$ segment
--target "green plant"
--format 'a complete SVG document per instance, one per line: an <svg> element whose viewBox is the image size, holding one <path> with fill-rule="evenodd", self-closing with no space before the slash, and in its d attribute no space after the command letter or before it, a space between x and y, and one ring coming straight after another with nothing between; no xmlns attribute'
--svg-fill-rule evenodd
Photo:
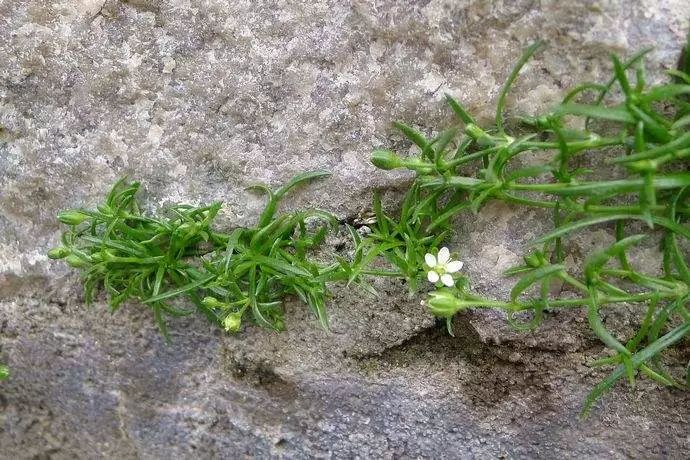
<svg viewBox="0 0 690 460"><path fill-rule="evenodd" d="M593 331L613 353L594 364L615 366L611 374L594 388L584 405L585 414L600 395L625 375L632 384L638 371L662 384L683 387L690 386L690 370L682 380L663 367L662 351L690 335L690 314L686 307L690 294L690 272L684 247L690 239L690 230L684 224L689 214L690 173L685 172L685 159L690 156L690 66L670 72L676 82L648 87L642 61L648 49L623 62L612 56L614 77L604 84L586 83L574 88L554 110L541 116L517 119L519 126L504 119L505 99L520 70L541 44L529 47L507 79L499 96L494 126L482 128L459 102L448 96L448 103L460 121L431 139L409 126L395 124L420 150L420 155L404 159L391 150L375 150L371 161L381 169L408 168L417 174L396 216L384 211L379 194L374 197L375 222L366 238L347 226L356 248L351 262L340 257L326 265L308 256L323 241L334 218L321 210L277 214L278 203L293 187L328 175L319 171L299 175L275 191L261 185L253 188L268 195L268 202L256 225L223 233L212 228L221 203L202 206L175 205L155 217L143 214L135 196L140 184L120 180L97 209L63 211L58 218L70 227L62 236L62 245L49 251L50 258L62 259L83 273L86 302L91 303L98 288L105 290L112 312L131 299L149 306L159 327L167 337L166 317L192 314L182 299L190 301L204 315L230 332L238 331L248 309L256 324L277 330L283 329L283 297L297 296L310 306L324 328L329 327L325 306L330 281L354 283L375 294L365 276L405 277L412 293L420 289L424 274L435 286L425 303L434 315L445 319L450 333L452 316L467 308L492 308L505 310L512 325L521 330L539 326L549 308L583 308ZM449 261L450 252L440 247L453 230L453 218L465 211L480 212L489 199L551 210L554 228L534 242L535 249L524 256L524 264L509 270L506 275L519 277L508 300L488 299L471 291L467 277L457 274L462 264ZM617 242L588 256L577 270L565 265L568 235L596 226L609 228ZM600 314L603 308L623 304L640 306L642 317L637 333L623 341L606 329ZM642 241L659 237L664 272L654 273L634 265L627 256ZM557 296L550 292L554 279L565 286ZM550 154L549 161L535 161L534 151Z"/></svg>
<svg viewBox="0 0 690 460"><path fill-rule="evenodd" d="M632 385L638 372L664 385L687 387L690 383L690 373L680 380L662 366L661 352L690 335L690 314L686 307L690 293L690 272L683 246L690 237L690 230L684 224L690 212L686 199L690 193L690 174L685 171L686 158L690 157L690 67L670 72L676 82L650 86L646 85L643 58L648 49L623 62L612 55L614 76L604 84L585 83L573 89L555 109L541 116L519 119L519 126L511 123L510 135L504 115L506 97L523 64L541 47L539 43L528 47L499 93L494 126L481 128L459 102L448 96L448 103L459 119L459 124L430 139L402 122L395 125L420 149L419 156L404 158L389 150L378 150L372 154L372 163L381 169L406 168L416 172L416 178L404 198L399 220L382 214L380 204L375 200L378 219L367 245L378 247L382 255L415 285L423 270L423 253L433 253L449 233L451 218L463 211L479 212L488 200L500 200L511 204L548 209L553 213L553 229L533 242L535 249L524 257L525 263L506 272L510 276L520 275L507 301L492 300L471 292L466 278L460 277L452 288L442 287L431 293L426 303L433 313L449 322L456 313L467 308L493 308L506 310L510 323L521 330L538 327L547 309L580 307L586 309L591 328L613 354L594 364L616 366L610 375L595 387L586 401L583 412L587 413L596 399L625 375ZM589 255L578 270L566 267L567 236L595 226L609 228L617 241L608 248ZM620 340L607 330L599 315L602 309L621 304L639 305L644 313L637 332L626 340ZM657 274L631 264L627 253L645 239L657 236L662 240L663 273ZM554 296L549 288L554 279L564 284L561 295ZM528 322L520 322L526 311L532 314ZM549 161L535 161L549 154Z"/></svg>
<svg viewBox="0 0 690 460"><path fill-rule="evenodd" d="M301 184L327 176L326 172L318 171L297 175L285 185L274 191L264 186L251 187L268 195L268 202L256 225L250 228L237 228L229 233L218 232L212 225L221 207L219 202L206 206L175 205L156 216L145 216L135 198L140 183L121 180L115 184L103 203L93 210L77 209L61 212L57 218L70 228L62 234L62 245L49 251L49 257L64 260L71 266L79 269L83 275L86 303L92 303L96 289L103 288L107 295L110 308L113 312L130 299L139 301L150 308L161 331L168 337L166 317L184 316L194 313L180 299L191 301L209 320L233 332L238 330L245 313L249 310L256 324L278 330L283 328L282 298L295 294L311 307L324 328L328 327L325 300L328 295L327 282L343 276L339 264L321 265L309 259L308 252L320 244L327 230L325 225L311 225L310 220L315 219L332 225L336 220L329 214L318 210L281 214L277 213L279 202L289 191Z"/></svg>
<svg viewBox="0 0 690 460"><path fill-rule="evenodd" d="M389 262L396 270L380 270L378 274L386 276L403 276L407 281L411 292L416 292L423 277L422 266L425 260L425 255L442 243L451 232L450 218L466 205L443 205L440 201L441 191L425 191L417 184L413 184L411 188L405 195L399 216L395 218L385 213L381 205L380 196L376 194L374 200L374 208L377 222L371 227L372 233L361 241L357 236L353 237L357 246L357 250L352 272L358 275L368 274L367 268L379 255ZM367 254L362 259L365 263L357 263L359 254ZM376 156L382 152L375 152Z"/></svg>

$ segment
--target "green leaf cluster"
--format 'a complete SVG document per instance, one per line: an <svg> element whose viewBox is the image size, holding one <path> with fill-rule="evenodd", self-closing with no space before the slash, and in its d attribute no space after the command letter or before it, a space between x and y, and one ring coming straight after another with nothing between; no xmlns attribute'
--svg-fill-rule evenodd
<svg viewBox="0 0 690 460"><path fill-rule="evenodd" d="M115 184L103 203L91 210L77 209L61 212L57 218L70 228L62 234L60 246L49 251L49 258L60 259L80 270L83 277L87 303L92 303L97 289L105 290L111 311L115 311L127 300L136 300L150 308L161 331L168 337L167 318L201 312L211 321L232 332L239 330L245 312L251 312L251 318L259 325L277 330L284 329L282 300L291 294L302 299L313 311L324 328L328 327L325 300L329 293L326 282L342 276L338 263L323 265L311 260L308 253L322 242L329 226L336 221L330 214L317 210L278 214L278 205L285 195L299 185L327 176L324 171L299 174L275 191L265 186L251 187L267 195L267 204L255 226L247 228L239 227L226 234L217 230L212 226L221 208L220 201L207 206L174 205L153 216L144 214L136 198L140 183L121 180ZM189 302L197 308L189 310Z"/></svg>

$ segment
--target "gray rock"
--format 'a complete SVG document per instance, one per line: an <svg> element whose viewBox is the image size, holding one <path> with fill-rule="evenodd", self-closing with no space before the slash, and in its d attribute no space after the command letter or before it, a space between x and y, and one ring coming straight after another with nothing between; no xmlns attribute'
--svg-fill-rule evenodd
<svg viewBox="0 0 690 460"><path fill-rule="evenodd" d="M131 304L111 317L102 307L84 308L76 275L43 255L60 235L55 213L65 207L95 204L114 180L125 174L143 182L143 199L153 208L173 202L225 201L222 224L251 223L263 202L243 188L258 181L277 184L306 169L329 169L333 177L294 194L286 207L320 207L350 218L369 208L373 188L391 189L391 204L410 176L376 171L367 160L372 148L386 145L405 151L410 146L389 128L392 121L402 119L430 133L451 119L441 100L445 91L455 95L482 121L491 118L498 89L523 48L537 38L547 39L550 46L526 67L509 102L510 113L537 113L575 83L610 74L609 52L627 54L651 44L650 73L655 79L674 64L689 24L690 5L684 0L577 2L317 1L306 2L105 0L67 1L0 1L0 345L14 375L0 387L2 457L265 457L681 457L688 450L687 395L642 381L633 392L620 385L586 423L576 418L585 394L603 374L584 365L603 353L577 312L554 314L538 332L520 335L506 329L500 313L473 312L456 319L457 338L448 337L402 285L382 281L378 300L339 286L330 304L333 333L322 332L303 305L288 303L287 332L276 334L250 326L230 337L197 318L174 321L170 346L160 338L145 307ZM520 258L540 216L493 204L480 215L461 218L454 242L478 291L501 297L510 287L499 273Z"/></svg>

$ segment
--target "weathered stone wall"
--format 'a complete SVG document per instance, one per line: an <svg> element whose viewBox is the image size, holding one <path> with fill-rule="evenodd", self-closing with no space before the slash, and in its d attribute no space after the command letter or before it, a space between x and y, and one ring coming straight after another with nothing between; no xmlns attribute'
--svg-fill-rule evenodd
<svg viewBox="0 0 690 460"><path fill-rule="evenodd" d="M173 202L225 201L224 224L251 223L263 202L243 189L258 181L278 184L300 170L329 169L334 176L294 195L289 207L318 206L348 218L369 207L373 188L403 188L407 175L377 172L367 161L372 147L410 148L389 126L398 118L429 130L450 120L442 101L444 91L455 95L480 119L492 118L497 91L524 46L539 38L550 45L526 67L508 104L512 113L531 113L549 106L572 84L610 74L609 53L629 54L648 45L656 46L649 67L653 77L674 66L688 27L690 4L683 0L639 1L312 1L0 0L0 357L12 366L13 379L0 385L0 457L234 457L239 455L403 457L516 456L681 456L688 450L687 395L644 383L632 394L621 387L586 424L576 418L583 396L600 375L583 364L602 350L577 315L555 315L538 334L518 335L500 329L500 315L472 313L457 320L458 339L445 336L402 285L381 282L382 299L370 299L348 289L337 289L330 305L333 333L324 333L300 304L288 304L287 332L279 335L251 327L231 338L198 319L174 321L172 346L161 341L145 308L132 304L112 317L100 307L85 309L75 274L43 255L58 239L57 210L97 202L113 181L125 174L143 182L143 198L153 207ZM479 290L499 295L506 290L499 273L519 256L536 220L511 208L491 205L481 217L461 220L456 243Z"/></svg>

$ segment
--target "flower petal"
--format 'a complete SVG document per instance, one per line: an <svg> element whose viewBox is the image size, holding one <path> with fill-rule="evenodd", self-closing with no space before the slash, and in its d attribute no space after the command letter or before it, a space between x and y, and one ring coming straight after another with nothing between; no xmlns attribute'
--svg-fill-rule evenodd
<svg viewBox="0 0 690 460"><path fill-rule="evenodd" d="M438 282L440 277L439 276L437 272L433 271L429 271L427 276L429 281L432 283L434 283Z"/></svg>
<svg viewBox="0 0 690 460"><path fill-rule="evenodd" d="M440 278L443 284L447 286L448 287L453 287L454 285L454 281L453 277L449 274L445 272Z"/></svg>
<svg viewBox="0 0 690 460"><path fill-rule="evenodd" d="M443 265L447 263L449 261L450 257L450 253L448 248L447 247L443 247L439 250L437 258L439 265Z"/></svg>
<svg viewBox="0 0 690 460"><path fill-rule="evenodd" d="M446 272L450 273L454 273L457 272L462 269L463 265L464 265L462 261L451 261L446 264Z"/></svg>
<svg viewBox="0 0 690 460"><path fill-rule="evenodd" d="M436 257L433 255L428 253L426 254L425 255L425 261L427 265L431 268L435 267L437 264Z"/></svg>

